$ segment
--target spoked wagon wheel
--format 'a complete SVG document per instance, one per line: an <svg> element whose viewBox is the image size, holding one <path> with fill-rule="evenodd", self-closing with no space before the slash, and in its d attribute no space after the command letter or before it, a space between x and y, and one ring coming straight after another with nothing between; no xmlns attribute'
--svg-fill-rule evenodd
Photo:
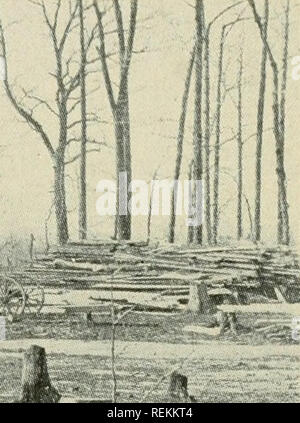
<svg viewBox="0 0 300 423"><path fill-rule="evenodd" d="M10 316L14 317L22 315L24 311L26 304L26 298L24 290L21 284L16 281L12 278L1 275L0 278L0 315L5 316Z"/></svg>
<svg viewBox="0 0 300 423"><path fill-rule="evenodd" d="M32 313L39 314L44 304L45 297L44 290L42 287L38 285L33 285L35 286L30 286L26 288L25 287L26 308L28 312Z"/></svg>

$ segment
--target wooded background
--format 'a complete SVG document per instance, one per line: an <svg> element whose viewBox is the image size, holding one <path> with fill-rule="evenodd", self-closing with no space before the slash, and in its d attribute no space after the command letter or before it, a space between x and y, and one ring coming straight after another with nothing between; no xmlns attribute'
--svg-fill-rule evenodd
<svg viewBox="0 0 300 423"><path fill-rule="evenodd" d="M157 179L173 179L176 155L178 128L187 71L196 38L195 3L178 0L138 0L137 20L129 80L132 165L133 178L150 181L157 170ZM249 2L245 1L222 15L213 25L210 38L211 120L216 112L220 40L224 24L230 29L225 41L222 86L222 119L220 123L220 171L219 202L220 221L218 235L220 240L237 238L238 119L237 106L239 99L238 83L242 56L243 70L241 87L242 101L243 162L242 237L248 239L250 232L248 205L254 220L257 110L261 69L262 41ZM53 201L53 170L48 154L38 135L23 122L10 103L1 82L0 111L0 207L1 219L0 232L3 237L10 235L27 239L32 232L40 242L44 242L45 222L49 216ZM50 74L56 67L51 38L40 7L26 0L15 1L2 0L0 15L5 34L9 67L9 80L17 97L33 107L24 97L24 93L46 99L51 104L55 104L55 80ZM95 207L98 196L96 186L100 179L115 179L115 138L112 114L105 87L98 54L99 39L98 32L90 50L90 58L97 60L89 67L92 71L87 77L87 110L94 122L88 125L88 137L100 144L88 148L100 150L89 153L87 159L87 200L89 237L108 237L114 233L114 219L97 216ZM299 9L297 1L290 1L290 27L287 78L285 156L291 236L293 242L300 241L298 220L299 178L299 104L300 82L292 79L291 58L300 55L300 36L297 22ZM277 189L275 143L273 129L272 97L273 83L272 68L267 60L266 71L266 91L262 159L262 197L261 210L262 241L277 242ZM284 45L285 1L269 1L268 40L275 58L279 62L280 72ZM78 237L79 160L66 167L66 188L70 238ZM186 180L193 153L195 87L195 74L192 75L188 104L181 175ZM114 90L117 90L119 65L118 58L119 41L115 32L117 24L111 9L104 18L107 33L106 48L109 55L109 68ZM57 118L45 107L37 107L34 112L55 145L58 139ZM206 25L228 7L238 2L223 0L219 2L204 1ZM152 217L152 239L168 239L169 217ZM132 219L132 238L147 239L147 216ZM68 37L66 52L80 54L79 26ZM85 15L86 41L97 22L93 7ZM62 2L62 8L57 32L62 33L69 17L69 2ZM185 242L187 229L183 218L177 218L176 240ZM126 35L130 14L130 1L120 0ZM48 222L50 241L55 242L54 210ZM80 152L77 143L65 152L67 162ZM56 1L47 1L47 10L52 21L55 13ZM260 17L264 14L264 1L255 1ZM211 151L211 183L213 185L214 155ZM80 126L71 131L69 137L78 137ZM109 1L98 1L100 10L109 5ZM215 148L216 136L214 132L211 138L211 149ZM231 28L230 23L240 19ZM203 100L203 126L205 117ZM93 2L85 1L85 7Z"/></svg>

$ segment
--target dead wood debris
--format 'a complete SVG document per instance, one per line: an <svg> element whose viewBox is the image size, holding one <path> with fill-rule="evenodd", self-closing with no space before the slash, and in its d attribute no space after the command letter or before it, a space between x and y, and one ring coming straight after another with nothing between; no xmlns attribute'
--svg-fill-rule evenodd
<svg viewBox="0 0 300 423"><path fill-rule="evenodd" d="M82 289L92 289L100 283L103 289L111 286L112 281L117 290L128 289L132 292L161 292L165 295L166 289L170 291L171 295L182 297L184 286L188 289L191 282L204 282L211 289L222 287L243 291L259 289L255 294L267 296L272 292L276 301L275 286L288 303L299 300L299 285L300 269L297 255L291 249L284 247L263 248L255 246L239 247L220 247L210 248L170 246L154 248L145 243L106 241L100 242L72 242L62 247L51 247L48 255L40 256L37 262L27 270L27 274L39 279L42 284L50 286L67 286Z"/></svg>

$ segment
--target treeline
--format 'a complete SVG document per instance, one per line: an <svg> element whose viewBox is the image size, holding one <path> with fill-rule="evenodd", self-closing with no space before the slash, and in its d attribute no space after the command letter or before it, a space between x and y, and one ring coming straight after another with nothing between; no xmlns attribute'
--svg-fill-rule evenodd
<svg viewBox="0 0 300 423"><path fill-rule="evenodd" d="M80 164L78 222L78 235L81 240L85 240L88 234L87 179L87 154L101 144L89 137L89 120L96 120L101 125L100 117L88 112L88 96L87 81L92 75L105 85L105 91L110 107L115 136L115 154L117 190L120 182L119 174L127 174L126 183L128 189L132 180L131 130L130 121L133 112L130 108L130 72L138 28L140 2L136 0L121 1L117 0L102 1L73 0L68 3L56 0L50 8L48 2L41 0L28 0L39 10L50 37L55 66L51 73L55 81L54 104L48 99L26 91L21 99L16 95L11 76L8 50L3 22L0 26L0 39L5 68L4 84L7 96L16 114L22 117L44 145L53 166L53 195L58 244L65 244L69 239L68 214L66 196L66 166L78 160ZM241 22L252 21L248 31L257 31L260 41L260 80L257 89L257 124L255 129L256 147L254 166L255 172L255 188L254 215L252 220L251 206L244 192L244 148L245 138L243 122L246 112L243 86L246 78L245 53L240 47L237 74L237 98L236 105L237 123L236 134L232 139L237 143L236 210L236 237L239 241L244 236L243 217L246 204L251 222L252 237L255 242L261 241L262 183L264 124L266 115L267 71L269 66L272 76L273 120L274 150L276 154L277 200L277 243L286 245L290 243L289 211L285 163L286 107L290 26L290 0L284 0L282 13L284 22L283 39L283 48L280 61L276 60L272 45L269 41L269 33L272 22L270 18L270 1L264 0L264 9L260 10L254 0L238 1L222 9L222 4L217 4L220 10L211 20L207 19L208 0L195 0L195 39L187 69L178 121L177 150L174 166L174 187L172 191L168 241L174 244L176 235L176 208L178 193L177 182L181 176L190 90L194 88L193 145L193 157L189 167L189 176L192 186L190 210L193 215L201 205L197 199L197 181L203 181L205 195L203 220L195 227L189 227L187 231L187 243L215 245L219 242L220 202L220 154L222 146L222 118L224 103L224 85L226 41L231 30ZM123 240L130 240L132 235L130 210L123 214L118 199L113 238ZM58 139L52 139L34 112L42 106L51 119L55 119L58 129ZM108 49L108 38L115 35L118 45L117 59L118 81L115 80L116 69L110 69L110 53ZM218 50L211 47L212 33L220 29ZM216 93L212 89L212 65L217 61ZM79 153L67 160L67 151L72 146L76 145ZM105 22L108 15L113 22L115 31L106 31ZM70 53L69 42L76 46L75 52ZM71 135L75 128L78 133L77 138ZM98 68L95 76L95 64Z"/></svg>

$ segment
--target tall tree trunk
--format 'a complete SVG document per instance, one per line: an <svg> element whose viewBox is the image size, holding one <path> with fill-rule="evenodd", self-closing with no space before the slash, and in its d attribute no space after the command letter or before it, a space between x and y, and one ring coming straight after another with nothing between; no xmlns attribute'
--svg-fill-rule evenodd
<svg viewBox="0 0 300 423"><path fill-rule="evenodd" d="M171 212L169 226L169 242L174 244L175 238L176 212L177 199L178 189L178 182L180 175L182 161L183 147L187 109L188 100L190 88L193 67L194 63L195 55L195 49L194 47L189 64L185 82L185 86L182 99L182 104L177 140L177 151L175 167L174 176L174 186L172 191L171 200Z"/></svg>
<svg viewBox="0 0 300 423"><path fill-rule="evenodd" d="M206 31L205 38L204 62L205 64L205 172L204 185L205 207L205 219L206 225L207 241L210 246L212 239L211 216L211 196L210 189L211 191L210 176L210 30L211 26L209 26Z"/></svg>
<svg viewBox="0 0 300 423"><path fill-rule="evenodd" d="M56 154L54 161L54 197L55 211L57 231L57 235L58 243L62 245L66 244L69 238L68 225L68 221L66 201L65 180L65 174L64 155Z"/></svg>
<svg viewBox="0 0 300 423"><path fill-rule="evenodd" d="M86 164L87 128L87 123L86 86L86 53L85 44L84 21L83 0L79 0L80 31L81 59L80 81L81 91L81 144L80 167L80 185L79 208L79 238L84 241L87 237L87 198L86 175L86 170L87 162Z"/></svg>
<svg viewBox="0 0 300 423"><path fill-rule="evenodd" d="M123 139L124 148L124 152L125 166L127 177L127 193L128 205L131 198L131 193L130 188L132 180L132 167L131 144L130 117L129 102L129 94L128 81L126 77L126 83L123 91L120 98L120 106L122 110ZM131 236L131 212L129 208L127 208L127 214L124 219L124 227L122 227L122 231L120 233L124 233L124 238L121 239L130 240Z"/></svg>
<svg viewBox="0 0 300 423"><path fill-rule="evenodd" d="M59 244L63 245L68 241L69 237L66 197L65 178L65 153L67 144L68 128L68 121L67 104L64 100L60 102L59 109L60 128L59 137L59 142L54 157L54 169L55 173L54 182L54 195L55 211L57 227L57 236Z"/></svg>
<svg viewBox="0 0 300 423"><path fill-rule="evenodd" d="M210 162L210 141L211 137L210 116L210 93L211 89L210 74L210 38L213 25L225 14L231 9L240 5L243 2L241 1L227 7L214 17L213 20L208 23L205 33L204 40L204 52L205 74L205 171L204 189L205 201L205 218L207 238L208 244L212 244L213 240L212 213L211 206L211 185Z"/></svg>
<svg viewBox="0 0 300 423"><path fill-rule="evenodd" d="M241 240L243 233L243 211L242 207L243 189L243 138L242 121L243 117L242 112L242 96L243 62L243 55L241 51L240 60L240 66L238 78L238 132L237 136L238 152L238 187L237 210L237 239Z"/></svg>
<svg viewBox="0 0 300 423"><path fill-rule="evenodd" d="M280 113L280 120L282 139L282 165L283 169L285 166L284 162L285 158L285 137L286 133L285 129L286 123L286 93L287 89L288 67L289 43L289 32L290 26L289 22L290 8L290 0L286 0L285 17L284 40L284 45L282 63L282 79L281 90ZM289 221L287 221L285 225L282 229L282 237L285 244L289 245L290 241L289 226ZM282 215L285 211L281 209L285 207L282 197L280 200L280 212Z"/></svg>
<svg viewBox="0 0 300 423"><path fill-rule="evenodd" d="M274 101L273 107L274 119L274 131L276 143L276 171L277 175L278 195L278 222L277 239L279 244L287 244L289 237L289 227L288 204L287 199L286 176L284 164L284 153L283 146L284 144L282 136L280 124L279 101L279 88L278 71L276 74L274 71L274 91L273 95ZM284 237L284 232L286 233L286 237Z"/></svg>
<svg viewBox="0 0 300 423"><path fill-rule="evenodd" d="M121 106L117 105L115 111L114 117L115 121L116 152L116 163L117 185L117 198L116 221L117 235L118 239L123 240L130 240L130 231L131 227L128 224L128 175L127 169L124 136L123 111Z"/></svg>
<svg viewBox="0 0 300 423"><path fill-rule="evenodd" d="M151 230L152 216L153 202L153 198L154 192L155 182L157 178L158 168L154 173L152 179L152 184L149 201L149 206L147 224L147 244L148 246L151 240Z"/></svg>
<svg viewBox="0 0 300 423"><path fill-rule="evenodd" d="M203 47L204 15L204 7L203 0L196 0L196 40L195 63L195 99L194 122L194 133L193 137L194 149L194 182L202 181L203 175L202 138L202 91L203 83L202 79L203 75ZM200 222L194 229L194 242L201 245L203 240L203 231L202 222ZM198 199L199 195L197 191L195 202L196 213L202 220L202 210L198 209L202 207L202 199Z"/></svg>
<svg viewBox="0 0 300 423"><path fill-rule="evenodd" d="M130 199L130 192L129 188L132 178L131 153L130 124L128 80L135 36L138 5L137 0L130 0L130 19L129 28L127 32L128 37L126 43L122 11L118 0L112 2L114 7L119 43L120 74L119 91L116 99L115 96L107 60L105 32L102 20L103 14L99 8L98 2L94 0L93 4L97 18L100 43L98 50L102 66L102 71L109 100L114 119L116 143L116 165L117 183L118 187L115 228L115 234L121 240L127 240L131 238L131 214L127 206ZM120 178L124 183L126 178L126 184L120 184Z"/></svg>
<svg viewBox="0 0 300 423"><path fill-rule="evenodd" d="M217 245L218 237L219 213L219 193L220 153L221 118L222 98L222 89L223 67L224 48L225 38L225 27L223 27L221 37L219 52L218 76L217 89L217 97L216 104L217 102L216 119L216 136L215 145L214 168L214 176L213 199L214 199L213 206L213 243Z"/></svg>
<svg viewBox="0 0 300 423"><path fill-rule="evenodd" d="M265 102L266 80L266 74L267 52L265 45L263 43L262 51L260 81L259 94L257 114L257 130L256 153L256 182L255 205L254 230L254 238L257 243L261 240L261 203L262 181L262 155L263 133ZM263 25L264 35L267 40L268 32L269 10L269 4L268 0L265 0L264 27Z"/></svg>
<svg viewBox="0 0 300 423"><path fill-rule="evenodd" d="M193 218L194 208L193 209L194 202L193 193L194 195L193 182L193 168L194 164L192 159L189 165L189 172L188 176L189 184L189 206L188 204L189 210L189 214L188 218ZM188 224L187 241L188 245L192 244L194 239L194 226Z"/></svg>
<svg viewBox="0 0 300 423"><path fill-rule="evenodd" d="M263 25L260 17L257 11L254 0L247 0L253 12L255 21L259 29L261 38L266 48L273 74L273 126L276 148L276 168L278 191L278 214L277 237L278 244L288 244L290 239L289 234L289 218L287 194L286 177L284 162L284 138L281 125L281 114L279 96L280 98L279 70L266 37L265 37Z"/></svg>

